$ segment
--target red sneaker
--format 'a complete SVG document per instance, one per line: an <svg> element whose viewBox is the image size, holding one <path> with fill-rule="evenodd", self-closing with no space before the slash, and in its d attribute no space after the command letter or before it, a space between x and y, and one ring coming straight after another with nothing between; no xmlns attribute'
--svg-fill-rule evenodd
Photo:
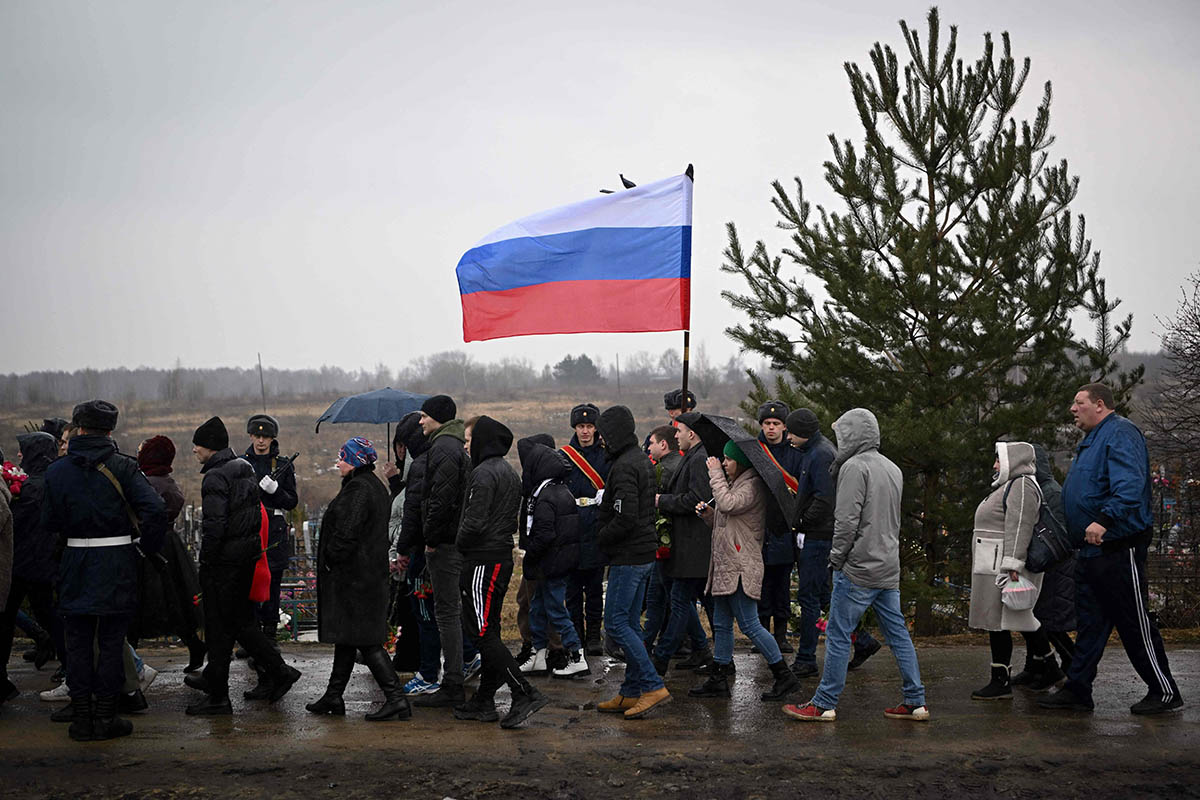
<svg viewBox="0 0 1200 800"><path fill-rule="evenodd" d="M888 718L897 719L903 719L917 721L928 721L930 716L929 711L926 705L912 706L903 703L895 707L884 709L884 716Z"/></svg>
<svg viewBox="0 0 1200 800"><path fill-rule="evenodd" d="M836 720L836 710L821 708L809 702L801 705L789 704L783 706L784 713L799 720L810 721L832 722Z"/></svg>

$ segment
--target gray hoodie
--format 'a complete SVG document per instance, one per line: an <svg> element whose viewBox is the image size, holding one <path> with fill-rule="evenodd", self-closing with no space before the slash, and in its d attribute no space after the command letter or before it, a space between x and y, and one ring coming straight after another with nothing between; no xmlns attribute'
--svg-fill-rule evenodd
<svg viewBox="0 0 1200 800"><path fill-rule="evenodd" d="M838 448L834 466L838 469L834 532L829 564L833 569L840 570L855 584L864 588L898 589L900 573L899 552L900 506L903 480L901 471L895 464L878 452L880 437L878 422L870 410L858 408L845 412L832 426Z"/></svg>

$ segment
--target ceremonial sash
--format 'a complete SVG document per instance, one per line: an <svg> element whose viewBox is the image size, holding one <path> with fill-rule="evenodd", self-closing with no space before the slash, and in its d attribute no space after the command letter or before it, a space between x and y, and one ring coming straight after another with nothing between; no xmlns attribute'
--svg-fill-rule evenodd
<svg viewBox="0 0 1200 800"><path fill-rule="evenodd" d="M782 474L786 485L790 493L794 495L798 493L798 480L782 467L771 452L766 443L760 440L756 440L771 461Z"/></svg>
<svg viewBox="0 0 1200 800"><path fill-rule="evenodd" d="M569 445L560 448L564 452L572 462L589 480L593 485L596 490L602 490L605 486L604 480L586 459L576 449Z"/></svg>

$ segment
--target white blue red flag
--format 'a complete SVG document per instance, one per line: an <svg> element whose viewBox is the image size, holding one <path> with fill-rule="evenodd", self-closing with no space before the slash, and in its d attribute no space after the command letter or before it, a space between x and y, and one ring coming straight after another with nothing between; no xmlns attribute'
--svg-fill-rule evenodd
<svg viewBox="0 0 1200 800"><path fill-rule="evenodd" d="M681 330L689 327L693 181L686 173L671 178L604 195L528 216L490 233L462 256L456 270L462 302L464 342L525 335L595 332L639 332Z"/></svg>

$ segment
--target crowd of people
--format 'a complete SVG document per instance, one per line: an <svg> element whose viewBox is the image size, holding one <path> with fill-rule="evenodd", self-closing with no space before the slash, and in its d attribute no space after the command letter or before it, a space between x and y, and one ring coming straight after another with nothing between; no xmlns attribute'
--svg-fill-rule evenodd
<svg viewBox="0 0 1200 800"><path fill-rule="evenodd" d="M516 441L518 472L507 459L515 440L508 426L488 416L460 419L454 399L438 394L399 423L384 464L371 441L352 437L338 451L341 485L320 523L316 564L318 640L335 646L326 690L305 707L315 715L345 715L344 693L356 662L368 667L384 698L368 721L405 720L418 708L449 708L454 718L518 727L549 702L536 676L572 679L591 674L588 659L606 656L626 665L617 695L596 703L597 711L642 719L673 699L663 679L669 670L697 672L691 698L731 697L734 621L771 671L763 702L786 701L819 676L809 701L783 704L783 713L801 721L835 721L848 674L881 649L863 623L870 609L900 671L902 701L882 711L888 718L924 721L931 717L900 595L901 469L880 452L881 430L869 409L852 408L830 423L830 441L816 412L769 400L758 409L759 434L706 450L694 395L675 390L664 397L667 419L640 442L630 409L581 403L570 410L571 439L559 449L548 431ZM199 692L187 715L230 715L229 670L236 648L258 674L245 699L277 703L301 677L276 645L281 579L292 552L287 515L298 502L293 464L279 454L279 422L263 413L246 421L250 445L239 457L222 420L214 416L195 429L191 448L202 474L199 569L172 528L185 500L172 475L175 445L163 435L144 440L134 457L119 452L111 436L120 415L112 404L94 399L18 438L19 466L4 462L0 507L0 704L19 694L6 672L18 623L36 643L26 657L39 668L57 656L64 680L41 697L69 702L51 716L79 741L112 739L133 730L123 715L147 708L144 690L157 674L135 652L139 639L171 632L189 648L185 684ZM1097 665L1113 627L1148 690L1133 714L1176 711L1183 703L1147 602L1146 555L1152 532L1149 461L1141 431L1117 413L1108 386L1081 387L1070 408L1083 437L1063 487L1056 483L1046 448L1022 441L997 442L992 487L975 512L969 625L989 633L991 676L971 697L989 702L1012 697L1014 685L1043 693L1039 706L1090 711ZM1049 526L1061 530L1077 550L1043 568L1026 563L1032 544ZM514 655L504 643L501 611L520 556L517 623L522 644ZM759 468L785 474L796 507L781 506ZM1023 634L1025 669L1012 676L1013 630ZM385 649L391 623L401 629L393 659ZM800 611L795 637L790 629L792 584ZM502 684L512 696L503 717L495 704ZM823 627L826 647L820 668L816 648ZM401 653L408 653L416 670L403 670Z"/></svg>

